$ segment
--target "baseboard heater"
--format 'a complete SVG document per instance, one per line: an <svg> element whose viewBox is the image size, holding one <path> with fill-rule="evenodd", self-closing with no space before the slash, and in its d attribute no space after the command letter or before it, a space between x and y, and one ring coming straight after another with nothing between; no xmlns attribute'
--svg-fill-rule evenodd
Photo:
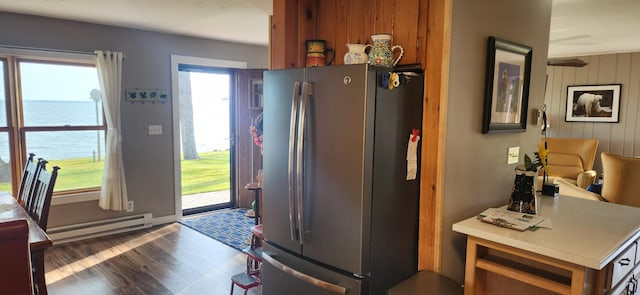
<svg viewBox="0 0 640 295"><path fill-rule="evenodd" d="M91 222L51 228L47 230L49 237L53 240L54 244L58 244L63 243L80 240L112 234L146 228L150 227L153 223L152 213L144 213L146 214L141 214Z"/></svg>

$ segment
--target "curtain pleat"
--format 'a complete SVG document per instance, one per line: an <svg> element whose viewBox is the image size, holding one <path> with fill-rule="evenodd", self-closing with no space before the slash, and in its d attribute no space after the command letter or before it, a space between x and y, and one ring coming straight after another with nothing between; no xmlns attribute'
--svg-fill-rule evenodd
<svg viewBox="0 0 640 295"><path fill-rule="evenodd" d="M107 125L104 172L101 192L99 201L99 205L102 209L109 210L122 211L126 210L128 201L122 153L122 142L120 113L122 69L122 64L123 56L122 52L116 52L96 50L96 64L102 96L105 119Z"/></svg>

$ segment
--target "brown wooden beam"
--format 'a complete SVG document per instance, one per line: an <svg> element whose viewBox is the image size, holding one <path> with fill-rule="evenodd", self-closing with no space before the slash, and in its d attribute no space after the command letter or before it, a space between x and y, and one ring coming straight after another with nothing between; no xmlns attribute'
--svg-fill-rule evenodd
<svg viewBox="0 0 640 295"><path fill-rule="evenodd" d="M451 18L452 0L431 0L428 4L425 69L425 95L423 115L423 135L421 173L421 186L419 232L419 248L418 269L440 271L442 220L442 214L444 150L448 88ZM422 6L428 1L421 1Z"/></svg>

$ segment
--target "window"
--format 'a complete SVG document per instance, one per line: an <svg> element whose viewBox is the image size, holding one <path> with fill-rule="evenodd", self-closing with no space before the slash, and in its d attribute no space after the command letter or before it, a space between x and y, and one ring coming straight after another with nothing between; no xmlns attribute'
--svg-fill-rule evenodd
<svg viewBox="0 0 640 295"><path fill-rule="evenodd" d="M0 110L0 191L13 191L21 174L23 163L29 152L48 161L47 167L61 166L55 188L55 193L66 193L93 190L98 190L101 185L104 165L105 126L97 72L94 64L84 60L75 60L24 56L0 56L4 85L0 90L4 96ZM5 169L2 164L10 159L20 159L12 171L9 163ZM11 178L11 170L16 177Z"/></svg>

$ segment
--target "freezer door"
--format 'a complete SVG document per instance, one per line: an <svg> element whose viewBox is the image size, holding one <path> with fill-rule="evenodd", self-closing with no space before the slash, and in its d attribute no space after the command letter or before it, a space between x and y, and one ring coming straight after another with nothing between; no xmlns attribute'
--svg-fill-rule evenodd
<svg viewBox="0 0 640 295"><path fill-rule="evenodd" d="M290 133L295 131L297 116L293 111L295 103L299 102L300 96L294 92L299 92L303 79L304 69L293 69L291 70L268 71L264 73L264 92L263 129L264 133L263 150L263 171L262 198L263 232L266 239L295 252L301 252L298 230L295 200L293 194L292 179L291 161L295 154L291 154L294 137Z"/></svg>
<svg viewBox="0 0 640 295"><path fill-rule="evenodd" d="M338 273L285 252L266 244L263 254L263 261L261 278L262 280L262 294L267 295L296 295L300 294L309 295L354 295L367 294L368 278L360 279L344 274Z"/></svg>
<svg viewBox="0 0 640 295"><path fill-rule="evenodd" d="M367 121L373 119L375 99L367 89L375 88L375 75L368 75L367 65L350 65L312 68L307 70L307 80L310 84L310 93L306 107L306 121L304 141L303 226L304 231L303 252L304 256L350 273L365 276L369 273L369 264L371 204L371 169L373 145L373 124Z"/></svg>

